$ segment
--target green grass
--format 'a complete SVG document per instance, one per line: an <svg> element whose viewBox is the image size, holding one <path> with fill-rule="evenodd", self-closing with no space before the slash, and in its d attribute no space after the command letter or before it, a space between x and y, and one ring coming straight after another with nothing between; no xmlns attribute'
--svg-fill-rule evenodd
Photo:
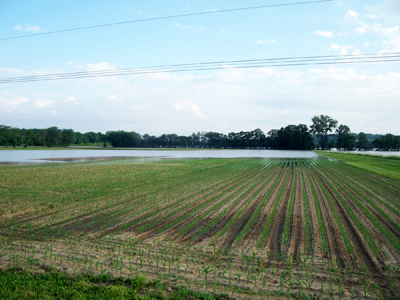
<svg viewBox="0 0 400 300"><path fill-rule="evenodd" d="M97 299L115 299L119 300L130 299L134 300L171 299L181 300L188 299L225 299L229 298L225 294L215 295L191 291L187 289L176 289L166 292L165 288L156 281L149 281L143 276L136 276L132 278L111 278L107 276L77 276L73 277L63 273L57 272L50 272L35 274L16 267L8 270L0 270L0 299Z"/></svg>
<svg viewBox="0 0 400 300"><path fill-rule="evenodd" d="M381 175L400 181L400 156L384 156L353 153L343 153L324 151L314 151L319 155L331 158L345 162L345 163L361 169L365 170Z"/></svg>

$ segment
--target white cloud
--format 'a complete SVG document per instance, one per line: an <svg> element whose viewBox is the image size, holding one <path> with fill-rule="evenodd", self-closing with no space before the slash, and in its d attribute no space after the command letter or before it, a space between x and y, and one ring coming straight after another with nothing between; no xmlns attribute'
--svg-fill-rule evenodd
<svg viewBox="0 0 400 300"><path fill-rule="evenodd" d="M356 27L355 31L360 34L364 34L368 32L371 32L376 34L381 35L384 37L383 44L386 45L393 47L392 51L393 50L396 51L400 50L400 29L399 25L397 25L390 27L386 27L381 24L377 23L374 23L371 25L364 23L360 22L360 26Z"/></svg>
<svg viewBox="0 0 400 300"><path fill-rule="evenodd" d="M354 12L356 11L348 10L346 14L347 17L352 18L356 18L358 17L358 13Z"/></svg>
<svg viewBox="0 0 400 300"><path fill-rule="evenodd" d="M264 45L268 43L276 44L278 42L274 39L262 40L261 39L254 42L257 44L259 44Z"/></svg>
<svg viewBox="0 0 400 300"><path fill-rule="evenodd" d="M224 33L228 33L231 31L227 29L222 29L224 30L219 31L219 33L226 34Z"/></svg>
<svg viewBox="0 0 400 300"><path fill-rule="evenodd" d="M79 66L76 68L83 69L89 71L93 71L106 70L115 69L115 66L109 63L105 62L100 62L96 63L88 64L83 66Z"/></svg>
<svg viewBox="0 0 400 300"><path fill-rule="evenodd" d="M367 14L366 17L372 20L380 19L379 18L379 17L375 15L369 14Z"/></svg>
<svg viewBox="0 0 400 300"><path fill-rule="evenodd" d="M317 30L315 33L316 36L320 36L324 37L333 38L333 32L329 31L323 31Z"/></svg>
<svg viewBox="0 0 400 300"><path fill-rule="evenodd" d="M309 69L309 72L318 76L319 79L325 79L346 82L350 83L350 82L355 80L357 81L361 81L365 80L368 76L357 74L354 68L339 68L335 66L331 66L333 67L325 68L313 68Z"/></svg>
<svg viewBox="0 0 400 300"><path fill-rule="evenodd" d="M245 110L243 110L243 114L251 116L249 115L253 115L252 114Z"/></svg>
<svg viewBox="0 0 400 300"><path fill-rule="evenodd" d="M193 103L190 99L184 102L174 102L173 105L176 110L182 112L190 112L194 114L198 117L202 119L207 119L207 117L200 112L199 106L195 103Z"/></svg>
<svg viewBox="0 0 400 300"><path fill-rule="evenodd" d="M337 53L340 55L345 55L347 54L349 50L355 48L352 46L341 46L337 44L333 43L332 43L330 47L330 50L334 50L339 52Z"/></svg>
<svg viewBox="0 0 400 300"><path fill-rule="evenodd" d="M33 26L29 24L28 24L25 26L19 24L13 27L15 28L13 29L17 30L28 31L36 32L40 32L43 30L38 26Z"/></svg>
<svg viewBox="0 0 400 300"><path fill-rule="evenodd" d="M39 99L34 101L34 103L36 106L41 108L50 106L54 103L52 101L46 98L42 99Z"/></svg>
<svg viewBox="0 0 400 300"><path fill-rule="evenodd" d="M256 44L261 45L272 44L276 44L276 40L274 39L270 39L268 40L259 40L255 41Z"/></svg>
<svg viewBox="0 0 400 300"><path fill-rule="evenodd" d="M118 96L114 94L112 95L111 95L107 97L109 100L116 101L122 101L122 98L118 97L116 97Z"/></svg>
<svg viewBox="0 0 400 300"><path fill-rule="evenodd" d="M62 101L64 102L75 102L76 100L74 96L69 96Z"/></svg>
<svg viewBox="0 0 400 300"><path fill-rule="evenodd" d="M199 31L203 29L202 27L198 27L191 25L182 25L176 22L173 24L178 28L185 30L190 30L194 32L195 32Z"/></svg>
<svg viewBox="0 0 400 300"><path fill-rule="evenodd" d="M400 1L398 0L384 0L374 6L366 6L365 8L370 14L366 16L368 17L372 16L374 17L386 20L390 20L396 22L400 21Z"/></svg>
<svg viewBox="0 0 400 300"><path fill-rule="evenodd" d="M21 106L22 106L26 103L30 101L28 100L30 99L19 96L11 99L8 99L0 96L0 107L9 112L10 112L13 110L19 110ZM3 94L7 96L9 94L5 92Z"/></svg>

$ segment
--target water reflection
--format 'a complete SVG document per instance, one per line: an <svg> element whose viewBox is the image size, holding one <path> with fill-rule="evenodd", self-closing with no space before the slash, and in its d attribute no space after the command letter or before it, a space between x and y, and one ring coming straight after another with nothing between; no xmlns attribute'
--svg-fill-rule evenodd
<svg viewBox="0 0 400 300"><path fill-rule="evenodd" d="M317 154L311 151L295 151L273 150L196 150L108 150L72 150L6 150L0 151L0 162L5 163L38 163L78 161L131 158L145 158L149 157L170 158L244 158L249 157L272 158L307 158L318 157Z"/></svg>

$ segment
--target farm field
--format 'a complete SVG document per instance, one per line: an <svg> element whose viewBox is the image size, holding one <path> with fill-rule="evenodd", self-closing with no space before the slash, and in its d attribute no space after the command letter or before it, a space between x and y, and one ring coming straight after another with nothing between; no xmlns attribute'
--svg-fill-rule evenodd
<svg viewBox="0 0 400 300"><path fill-rule="evenodd" d="M392 151L393 155L386 154L385 156L379 155L379 151L377 154L345 153L326 151L315 151L320 155L335 159L343 161L350 165L354 166L358 168L373 172L380 175L395 179L400 181L400 156L396 156L394 155L399 152L393 152Z"/></svg>
<svg viewBox="0 0 400 300"><path fill-rule="evenodd" d="M81 163L22 166L0 166L0 268L5 269L17 266L30 270L57 270L73 275L84 274L103 278L118 277L124 278L144 275L153 282L156 290L187 289L223 295L237 299L315 298L340 299L396 299L400 298L400 182L341 162L320 157L310 159L300 158L186 159L170 159L147 161L131 159Z"/></svg>

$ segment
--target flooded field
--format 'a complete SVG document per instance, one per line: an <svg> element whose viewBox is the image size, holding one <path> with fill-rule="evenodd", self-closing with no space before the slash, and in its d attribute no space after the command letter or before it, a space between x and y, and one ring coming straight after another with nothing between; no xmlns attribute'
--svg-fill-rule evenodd
<svg viewBox="0 0 400 300"><path fill-rule="evenodd" d="M0 162L15 163L42 163L50 161L81 161L92 160L100 158L154 157L165 158L239 158L262 157L266 158L271 157L293 157L306 158L317 157L318 155L311 151L295 151L273 150L223 150L201 149L158 150L118 150L106 149L102 150L84 149L76 149L72 150L10 150L0 151Z"/></svg>
<svg viewBox="0 0 400 300"><path fill-rule="evenodd" d="M399 296L400 271L400 182L352 167L341 162L320 158L239 158L235 159L173 159L139 163L135 160L7 167L1 167L1 241L0 265L4 268L17 264L27 266L61 270L73 274L109 274L116 277L126 277L143 274L165 286L182 286L193 289L226 293L237 299L246 298L258 299L286 297L300 299L308 297L386 299Z"/></svg>

